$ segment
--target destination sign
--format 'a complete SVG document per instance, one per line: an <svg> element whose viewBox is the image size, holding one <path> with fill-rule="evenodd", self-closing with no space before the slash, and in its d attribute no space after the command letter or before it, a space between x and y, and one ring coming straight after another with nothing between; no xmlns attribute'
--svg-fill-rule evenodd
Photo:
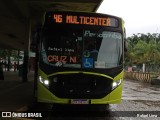
<svg viewBox="0 0 160 120"><path fill-rule="evenodd" d="M86 16L76 15L72 15L56 14L52 14L52 17L55 23L61 23L72 24L87 25L103 26L112 27L118 27L118 20L114 18L110 17L106 17L94 16Z"/></svg>

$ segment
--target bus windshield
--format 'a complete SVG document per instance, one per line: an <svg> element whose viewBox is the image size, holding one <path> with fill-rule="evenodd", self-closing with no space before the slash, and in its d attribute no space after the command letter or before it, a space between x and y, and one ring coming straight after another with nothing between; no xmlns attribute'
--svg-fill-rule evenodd
<svg viewBox="0 0 160 120"><path fill-rule="evenodd" d="M116 67L122 64L122 37L121 33L117 32L110 31L102 28L103 27L97 27L95 26L91 28L82 26L80 27L72 25L65 26L63 25L56 26L52 27L47 27L42 30L41 41L41 47L40 56L41 62L42 62L51 66L58 67L82 68L109 68Z"/></svg>

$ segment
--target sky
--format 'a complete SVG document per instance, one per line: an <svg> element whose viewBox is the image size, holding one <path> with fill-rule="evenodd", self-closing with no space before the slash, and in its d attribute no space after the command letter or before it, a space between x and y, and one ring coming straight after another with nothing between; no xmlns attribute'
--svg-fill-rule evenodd
<svg viewBox="0 0 160 120"><path fill-rule="evenodd" d="M96 11L99 13L109 14L112 15L120 17L125 21L125 25L127 36L128 37L132 36L133 34L142 33L146 34L149 33L153 34L154 33L160 33L160 0L103 0L103 1L98 10Z"/></svg>

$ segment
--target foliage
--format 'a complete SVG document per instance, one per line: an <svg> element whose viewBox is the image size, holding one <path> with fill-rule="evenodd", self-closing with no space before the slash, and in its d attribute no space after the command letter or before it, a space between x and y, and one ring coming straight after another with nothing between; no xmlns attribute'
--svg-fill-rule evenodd
<svg viewBox="0 0 160 120"><path fill-rule="evenodd" d="M5 49L0 49L0 58L6 59L8 57L13 57L14 59L18 59L18 51L17 50Z"/></svg>
<svg viewBox="0 0 160 120"><path fill-rule="evenodd" d="M155 34L157 33L152 34L148 33L149 34L142 34L138 33L137 35L133 34L133 36L127 38L128 44L128 52L126 54L126 59L125 57L126 63L127 66L131 66L136 64L137 65L141 65L141 67L143 63L150 65L150 67L153 66L160 66L160 34Z"/></svg>

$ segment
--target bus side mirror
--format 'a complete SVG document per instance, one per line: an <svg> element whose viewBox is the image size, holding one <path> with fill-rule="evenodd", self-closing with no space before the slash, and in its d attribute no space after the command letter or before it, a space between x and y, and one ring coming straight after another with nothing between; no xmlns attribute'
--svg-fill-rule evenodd
<svg viewBox="0 0 160 120"><path fill-rule="evenodd" d="M126 37L126 29L124 27L124 52L127 52L128 50L128 45Z"/></svg>
<svg viewBox="0 0 160 120"><path fill-rule="evenodd" d="M127 52L128 50L128 46L127 39L124 39L124 52Z"/></svg>

